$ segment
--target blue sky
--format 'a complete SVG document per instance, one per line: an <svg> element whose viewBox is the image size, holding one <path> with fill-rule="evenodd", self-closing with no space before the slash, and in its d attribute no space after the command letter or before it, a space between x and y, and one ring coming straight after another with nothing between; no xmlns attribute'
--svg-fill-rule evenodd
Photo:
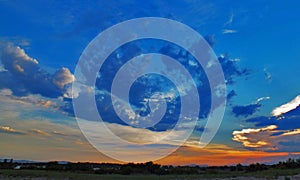
<svg viewBox="0 0 300 180"><path fill-rule="evenodd" d="M0 21L2 25L0 31L1 64L0 73L0 112L0 145L6 149L0 153L0 157L41 160L102 161L115 161L96 151L87 141L81 133L72 114L72 107L70 93L76 65L85 47L102 31L117 23L134 18L145 17L160 17L169 18L186 24L208 39L223 68L227 82L227 94L232 90L233 97L227 100L226 111L221 125L217 134L207 149L198 148L192 140L174 153L159 162L166 163L197 164L215 164L248 163L251 161L272 162L299 154L300 123L299 104L300 87L299 80L300 54L298 42L300 42L300 14L298 10L300 3L295 1L230 1L188 1L180 0L169 2L153 1L149 2L133 1L78 1L74 2L40 1L5 1L0 1ZM134 44L121 49L122 53L129 57L140 51L147 51L147 45L138 50L130 49L139 44ZM123 123L111 124L111 128L126 132L132 131L126 127L119 126ZM115 114L108 110L105 115L110 123L115 121ZM215 162L206 158L205 152L215 153ZM199 127L199 132L195 132L191 138L198 139L204 127ZM249 160L246 156L255 151L258 155ZM148 136L155 136L155 128L148 131ZM226 159L227 153L232 151L233 160ZM171 54L172 48L165 48L163 52ZM100 86L105 86L106 81L100 79ZM177 160L181 157L186 157L182 162ZM177 115L170 113L169 119ZM170 85L159 87L169 89ZM59 149L57 154L50 153ZM107 67L106 72L113 72ZM38 152L36 156L31 151ZM154 76L152 80L158 80Z"/></svg>

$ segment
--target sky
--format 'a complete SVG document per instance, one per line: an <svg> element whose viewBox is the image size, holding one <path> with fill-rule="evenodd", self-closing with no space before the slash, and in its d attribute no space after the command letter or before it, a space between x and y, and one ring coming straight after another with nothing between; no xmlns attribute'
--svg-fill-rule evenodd
<svg viewBox="0 0 300 180"><path fill-rule="evenodd" d="M162 164L185 165L195 164L202 165L213 165L248 164L257 162L269 164L288 159L300 157L300 86L298 78L300 77L299 24L300 14L297 8L300 3L292 0L283 2L267 0L241 1L236 0L230 1L223 0L209 1L177 0L172 2L155 0L147 2L136 1L12 1L0 0L0 82L0 158L9 158L42 161L62 160L76 162L114 162L121 163L121 159L109 157L119 153L128 161L151 160ZM75 72L78 63L86 47L99 33L116 24L130 19L144 17L161 17L177 21L187 25L203 36L212 49L223 71L226 85L226 103L224 116L215 136L205 147L201 147L200 136L212 130L205 125L209 110L217 114L218 107L209 109L211 96L207 76L203 75L204 71L191 55L176 45L156 40L143 40L128 43L116 49L102 66L94 86L72 90L72 84L78 80ZM138 78L129 91L130 107L123 103L124 99L111 92L114 74L130 59L150 52L164 54L176 59L190 72L199 93L201 109L196 118L197 125L188 139L183 144L176 141L186 135L185 128L179 128L172 134L161 142L143 146L145 143L154 141L176 126L176 118L180 117L180 101L190 94L195 99L190 87L192 83L176 71L169 71L172 79L177 79L176 84L163 77L152 74ZM76 101L81 94L94 92L97 107L105 125L116 135L139 146L127 146L114 139L113 141L104 133L106 129L84 133L82 125L93 125L94 120L87 120L88 124L80 124L72 103ZM139 126L137 118L145 117L153 107L159 109L161 104L151 105L159 98L166 100L167 110L161 121L153 126L144 128ZM162 67L161 71L166 71L164 63L161 59L148 67L153 68ZM101 139L99 145L91 144L91 138L86 138L85 134L90 134L95 138ZM117 116L123 113L129 120L137 120L128 122ZM144 68L139 63L130 65L138 69ZM165 153L169 155L162 158L156 158ZM118 38L111 38L112 43L117 42ZM185 126L191 125L184 121ZM169 148L176 151L169 152ZM128 74L133 76L133 71ZM102 152L97 151L102 148Z"/></svg>

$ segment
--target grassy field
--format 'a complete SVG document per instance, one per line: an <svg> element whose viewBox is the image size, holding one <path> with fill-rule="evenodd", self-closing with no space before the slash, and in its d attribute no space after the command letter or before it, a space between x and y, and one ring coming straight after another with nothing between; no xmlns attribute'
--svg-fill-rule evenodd
<svg viewBox="0 0 300 180"><path fill-rule="evenodd" d="M246 177L268 178L275 179L281 176L282 177L287 177L283 179L289 179L288 176L292 176L300 173L300 169L285 169L281 170L275 169L263 170L265 171L247 173L245 172L233 172L225 171L208 172L198 175L164 175L160 176L156 175L106 175L88 174L68 172L49 171L39 170L0 170L0 179L93 179L113 180L117 179L134 180L141 179L145 180L156 179L167 180L171 179L173 180L186 179L184 180L191 179L199 179L222 178Z"/></svg>

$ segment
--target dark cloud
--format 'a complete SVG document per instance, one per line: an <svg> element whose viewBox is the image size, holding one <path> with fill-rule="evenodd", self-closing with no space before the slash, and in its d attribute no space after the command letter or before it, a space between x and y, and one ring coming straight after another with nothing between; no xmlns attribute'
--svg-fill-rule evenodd
<svg viewBox="0 0 300 180"><path fill-rule="evenodd" d="M231 100L233 97L237 95L235 91L233 90L231 90L227 95L227 100Z"/></svg>
<svg viewBox="0 0 300 180"><path fill-rule="evenodd" d="M228 54L224 54L226 55L221 55L218 59L221 64L224 73L225 79L227 84L230 85L234 84L235 82L234 78L240 76L245 76L250 74L250 70L245 68L242 69L238 67L237 62L237 60L231 59Z"/></svg>
<svg viewBox="0 0 300 180"><path fill-rule="evenodd" d="M297 116L300 117L300 106L297 106L296 108L282 115L286 117L290 117L295 116L293 117Z"/></svg>
<svg viewBox="0 0 300 180"><path fill-rule="evenodd" d="M255 112L259 110L259 109L262 105L258 103L254 103L256 104L251 104L243 106L234 106L232 109L232 111L236 117L240 116L247 117L254 114Z"/></svg>
<svg viewBox="0 0 300 180"><path fill-rule="evenodd" d="M0 72L0 81L1 83L0 88L8 88L12 90L14 96L23 96L31 94L39 94L46 97L55 98L61 96L63 96L66 91L65 85L70 83L74 80L73 76L67 68L63 68L59 70L53 75L41 69L36 59L30 57L26 54L24 50L11 44L7 44L2 48L1 55L1 61L6 71Z"/></svg>
<svg viewBox="0 0 300 180"><path fill-rule="evenodd" d="M70 98L64 98L64 104L59 107L59 111L60 110L65 113L69 115L70 116L75 116L74 110L73 108L72 99Z"/></svg>
<svg viewBox="0 0 300 180"><path fill-rule="evenodd" d="M261 116L253 118L248 119L245 121L249 122L253 122L256 127L261 127L270 125L274 125L278 126L277 130L287 130L300 128L300 107L297 108L289 112L278 118L273 116Z"/></svg>
<svg viewBox="0 0 300 180"><path fill-rule="evenodd" d="M23 96L28 95L28 91L26 89L23 84L19 84L18 82L13 80L13 76L7 71L3 71L1 72L0 73L0 89L7 88L11 89L14 93L14 94L18 94L19 96Z"/></svg>

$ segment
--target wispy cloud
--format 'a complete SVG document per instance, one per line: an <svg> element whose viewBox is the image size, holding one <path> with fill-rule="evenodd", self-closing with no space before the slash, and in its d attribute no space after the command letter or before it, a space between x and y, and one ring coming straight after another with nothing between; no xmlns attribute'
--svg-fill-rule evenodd
<svg viewBox="0 0 300 180"><path fill-rule="evenodd" d="M56 131L52 131L52 134L62 136L69 136L67 134L62 132Z"/></svg>
<svg viewBox="0 0 300 180"><path fill-rule="evenodd" d="M268 96L264 97L262 97L257 99L256 103L258 103L264 100L269 100L271 98Z"/></svg>
<svg viewBox="0 0 300 180"><path fill-rule="evenodd" d="M265 79L270 82L271 80L272 82L272 76L270 72L269 72L267 68L263 68L265 69L262 71L264 71Z"/></svg>
<svg viewBox="0 0 300 180"><path fill-rule="evenodd" d="M27 104L31 104L33 105L42 107L47 108L59 109L59 106L62 105L63 102L62 101L58 99L48 98L35 94L35 95L22 96L22 97L12 95L12 91L9 89L3 89L1 90L0 91L0 96L2 99L2 100L6 99L11 102L18 103Z"/></svg>
<svg viewBox="0 0 300 180"><path fill-rule="evenodd" d="M50 136L50 134L42 130L38 129L32 129L28 131L36 135L49 136Z"/></svg>
<svg viewBox="0 0 300 180"><path fill-rule="evenodd" d="M231 25L234 19L234 14L232 13L229 18L228 21L224 23L224 26Z"/></svg>
<svg viewBox="0 0 300 180"><path fill-rule="evenodd" d="M0 63L0 72L4 72L7 71Z"/></svg>
<svg viewBox="0 0 300 180"><path fill-rule="evenodd" d="M15 134L20 135L24 135L27 134L23 131L17 130L9 126L0 126L0 133Z"/></svg>
<svg viewBox="0 0 300 180"><path fill-rule="evenodd" d="M300 95L299 95L291 101L287 103L275 108L271 113L273 116L279 116L284 114L297 108L300 104Z"/></svg>
<svg viewBox="0 0 300 180"><path fill-rule="evenodd" d="M225 34L231 34L238 33L238 31L233 29L223 29L222 33Z"/></svg>

